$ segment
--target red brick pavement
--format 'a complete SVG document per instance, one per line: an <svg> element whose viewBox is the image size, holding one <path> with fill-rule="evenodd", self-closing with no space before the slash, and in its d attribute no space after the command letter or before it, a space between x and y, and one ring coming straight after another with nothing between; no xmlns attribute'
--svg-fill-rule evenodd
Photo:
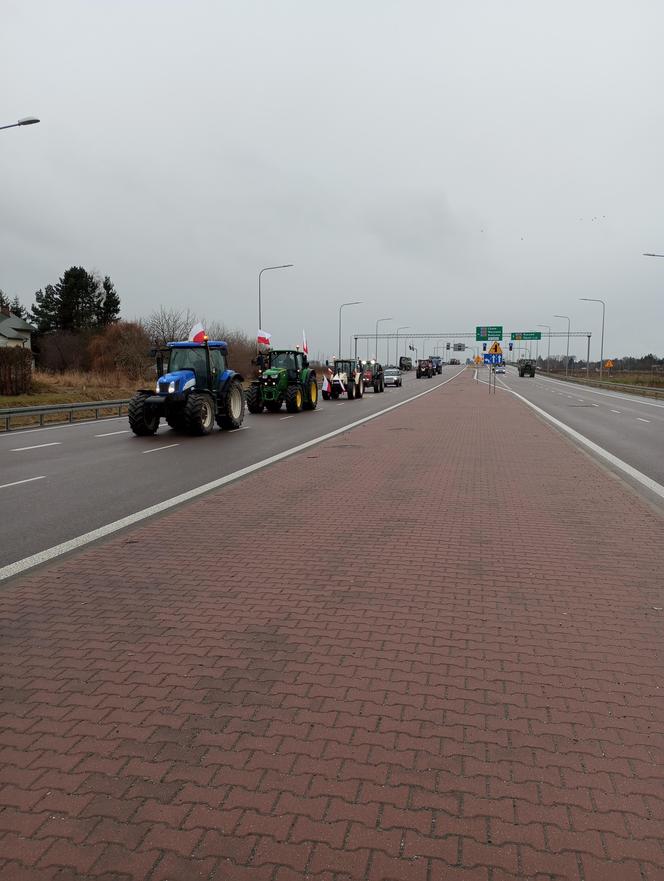
<svg viewBox="0 0 664 881"><path fill-rule="evenodd" d="M575 881L653 881L664 878L662 588L662 518L509 395L490 396L466 374L441 390L146 525L9 584L1 592L0 878L4 881L109 881L113 879L254 881L499 881L554 878Z"/></svg>

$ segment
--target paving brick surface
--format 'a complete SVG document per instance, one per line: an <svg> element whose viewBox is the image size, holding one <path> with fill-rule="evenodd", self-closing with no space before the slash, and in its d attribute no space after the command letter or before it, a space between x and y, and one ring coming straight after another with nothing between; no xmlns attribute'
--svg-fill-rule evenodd
<svg viewBox="0 0 664 881"><path fill-rule="evenodd" d="M143 881L298 881L501 881L511 879L654 881L664 879L664 731L662 638L664 634L664 519L518 402L473 383L469 371L440 390L157 520L6 585L0 592L0 878L4 881Z"/></svg>

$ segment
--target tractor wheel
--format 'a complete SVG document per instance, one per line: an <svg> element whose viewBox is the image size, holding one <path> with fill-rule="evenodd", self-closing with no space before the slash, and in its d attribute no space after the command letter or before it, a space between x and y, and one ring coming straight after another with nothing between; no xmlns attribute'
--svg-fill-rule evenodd
<svg viewBox="0 0 664 881"><path fill-rule="evenodd" d="M364 392L364 383L361 378L358 384L355 389L355 398L360 400L363 396Z"/></svg>
<svg viewBox="0 0 664 881"><path fill-rule="evenodd" d="M135 435L140 436L154 435L158 429L160 420L159 416L153 413L145 403L148 394L139 392L130 400L128 408L128 416L131 429Z"/></svg>
<svg viewBox="0 0 664 881"><path fill-rule="evenodd" d="M213 402L208 394L190 393L185 404L183 419L185 429L189 434L199 436L208 434L213 430L215 417Z"/></svg>
<svg viewBox="0 0 664 881"><path fill-rule="evenodd" d="M338 399L340 392L338 387L337 386L333 386L331 393L331 398L334 400Z"/></svg>
<svg viewBox="0 0 664 881"><path fill-rule="evenodd" d="M240 428L244 419L245 411L245 395L241 382L236 379L231 380L225 395L219 405L216 420L219 427L224 430L231 430Z"/></svg>
<svg viewBox="0 0 664 881"><path fill-rule="evenodd" d="M308 384L308 400L303 404L303 408L307 410L312 410L316 409L318 402L318 385L315 377L311 377Z"/></svg>
<svg viewBox="0 0 664 881"><path fill-rule="evenodd" d="M263 412L264 406L261 397L260 388L258 384L253 384L247 389L246 396L246 402L248 411L253 414L259 414Z"/></svg>
<svg viewBox="0 0 664 881"><path fill-rule="evenodd" d="M380 386L379 382L375 382L373 385L373 390L375 395L376 394L380 392Z"/></svg>
<svg viewBox="0 0 664 881"><path fill-rule="evenodd" d="M271 413L276 413L280 411L282 404L282 399L275 400L267 401L266 400L265 405L266 409Z"/></svg>
<svg viewBox="0 0 664 881"><path fill-rule="evenodd" d="M179 411L175 413L168 413L166 416L166 421L170 428L176 431L181 432L185 430L185 424L183 412Z"/></svg>
<svg viewBox="0 0 664 881"><path fill-rule="evenodd" d="M291 385L287 387L286 398L286 410L290 413L297 413L301 411L303 406L303 393L300 385Z"/></svg>
<svg viewBox="0 0 664 881"><path fill-rule="evenodd" d="M348 400L352 400L354 397L354 384L350 384L350 381L347 387L347 394Z"/></svg>
<svg viewBox="0 0 664 881"><path fill-rule="evenodd" d="M330 400L330 392L323 390L321 392L323 400L327 401Z"/></svg>

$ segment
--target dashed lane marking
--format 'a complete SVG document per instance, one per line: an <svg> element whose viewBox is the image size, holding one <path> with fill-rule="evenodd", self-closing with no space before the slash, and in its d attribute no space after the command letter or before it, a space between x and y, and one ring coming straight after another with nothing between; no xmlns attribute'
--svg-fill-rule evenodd
<svg viewBox="0 0 664 881"><path fill-rule="evenodd" d="M616 409L611 409L610 412L617 414L621 414L621 411L615 410Z"/></svg>
<svg viewBox="0 0 664 881"><path fill-rule="evenodd" d="M636 417L638 421L649 423L652 421L641 417Z"/></svg>
<svg viewBox="0 0 664 881"><path fill-rule="evenodd" d="M129 433L129 429L124 429L126 430L119 430L117 431L100 434L94 435L95 438L101 438L116 435L127 433Z"/></svg>
<svg viewBox="0 0 664 881"><path fill-rule="evenodd" d="M21 480L1 485L0 484L0 489L2 489L14 486L31 482L43 479L45 479L45 476L37 476L30 478Z"/></svg>
<svg viewBox="0 0 664 881"><path fill-rule="evenodd" d="M15 452L24 451L54 446L55 445L61 445L61 442L51 442L49 443L41 444L17 448L10 449L10 452Z"/></svg>
<svg viewBox="0 0 664 881"><path fill-rule="evenodd" d="M174 443L176 444L165 445L142 451L143 454L152 453L179 446L179 443Z"/></svg>

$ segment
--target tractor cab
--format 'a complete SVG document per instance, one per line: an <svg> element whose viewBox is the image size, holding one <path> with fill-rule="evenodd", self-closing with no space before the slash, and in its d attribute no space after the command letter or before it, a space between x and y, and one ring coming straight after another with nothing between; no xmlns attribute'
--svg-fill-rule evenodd
<svg viewBox="0 0 664 881"><path fill-rule="evenodd" d="M302 352L295 350L272 350L263 356L263 363L262 376L269 380L277 380L280 372L285 371L287 379L292 382L297 381L298 375L308 364L307 358Z"/></svg>

